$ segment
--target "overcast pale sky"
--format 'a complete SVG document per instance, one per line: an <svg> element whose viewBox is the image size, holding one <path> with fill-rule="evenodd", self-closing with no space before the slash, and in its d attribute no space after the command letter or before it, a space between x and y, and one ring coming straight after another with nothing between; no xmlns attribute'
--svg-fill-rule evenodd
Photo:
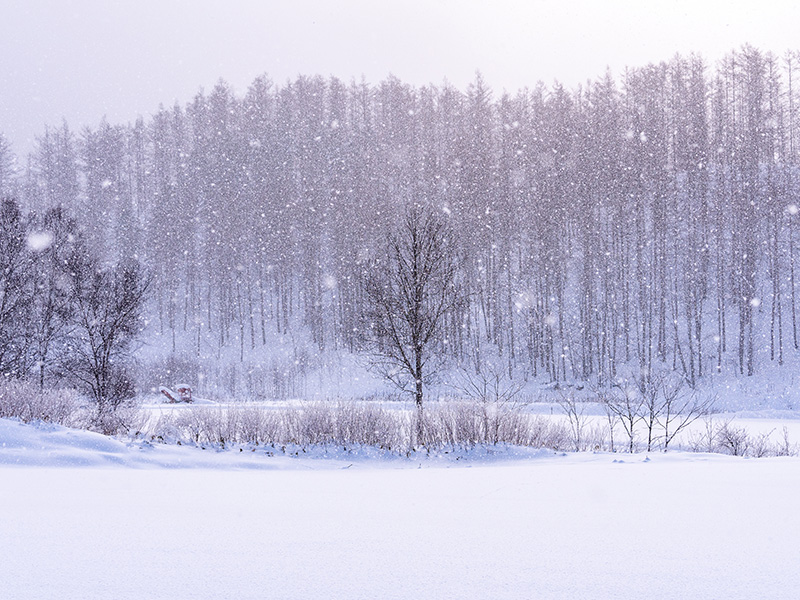
<svg viewBox="0 0 800 600"><path fill-rule="evenodd" d="M58 126L64 117L73 129L97 125L105 114L111 123L126 123L155 111L159 104L187 103L201 87L208 90L222 77L241 95L256 76L265 72L280 83L299 74L322 74L377 83L391 73L416 86L447 80L463 90L479 69L491 86L509 91L557 79L570 87L601 75L609 66L616 75L624 68L668 59L676 53L700 52L712 63L744 42L782 55L787 49L800 49L800 3L783 0L670 0L495 0L484 2L465 0L281 0L0 0L0 128L19 153L28 152L46 124Z"/></svg>

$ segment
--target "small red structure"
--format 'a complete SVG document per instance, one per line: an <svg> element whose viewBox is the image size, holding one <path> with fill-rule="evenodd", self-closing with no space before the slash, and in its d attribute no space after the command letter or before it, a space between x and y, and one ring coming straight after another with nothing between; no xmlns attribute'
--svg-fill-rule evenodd
<svg viewBox="0 0 800 600"><path fill-rule="evenodd" d="M177 393L166 387L162 386L159 388L161 393L168 399L169 403L193 403L192 394L192 388L187 384L178 384L176 387Z"/></svg>
<svg viewBox="0 0 800 600"><path fill-rule="evenodd" d="M187 384L177 384L177 390L181 402L191 403L193 402L192 395L192 391L191 387Z"/></svg>

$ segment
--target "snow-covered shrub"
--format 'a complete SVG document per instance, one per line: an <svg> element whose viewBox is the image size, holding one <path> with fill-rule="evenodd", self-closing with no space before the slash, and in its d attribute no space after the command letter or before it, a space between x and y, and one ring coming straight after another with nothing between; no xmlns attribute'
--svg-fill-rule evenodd
<svg viewBox="0 0 800 600"><path fill-rule="evenodd" d="M154 422L149 423L146 429L148 435L153 441L171 443L181 441L183 432L176 423L176 415L173 413L159 414Z"/></svg>
<svg viewBox="0 0 800 600"><path fill-rule="evenodd" d="M107 435L122 433L132 433L142 428L144 417L137 403L129 400L113 409L101 410L96 404L83 401L74 389L48 389L42 390L34 384L28 382L15 380L0 380L0 417L11 417L18 418L24 422L42 421L95 431Z"/></svg>
<svg viewBox="0 0 800 600"><path fill-rule="evenodd" d="M76 393L72 390L40 390L38 386L24 381L0 379L0 417L14 417L26 422L38 420L69 426L74 426L78 418L80 404Z"/></svg>
<svg viewBox="0 0 800 600"><path fill-rule="evenodd" d="M260 444L273 443L281 438L284 418L282 412L255 405L246 405L229 409L237 412L239 441L252 444Z"/></svg>
<svg viewBox="0 0 800 600"><path fill-rule="evenodd" d="M95 404L83 405L76 415L73 426L97 432L104 435L135 434L143 428L146 417L142 412L138 402L133 398L120 403L113 407L108 405L102 406Z"/></svg>
<svg viewBox="0 0 800 600"><path fill-rule="evenodd" d="M338 403L335 412L336 442L351 443L388 448L395 448L399 446L403 438L404 420L401 414L394 414L383 408L363 402L348 401Z"/></svg>
<svg viewBox="0 0 800 600"><path fill-rule="evenodd" d="M702 431L697 432L693 431L689 433L687 443L688 449L693 452L716 452L716 431L715 422L711 416L703 420L704 427Z"/></svg>
<svg viewBox="0 0 800 600"><path fill-rule="evenodd" d="M194 407L190 410L182 411L171 420L157 423L157 426L168 425L177 435L179 440L197 442L201 442L201 435L205 434L204 419L208 411L203 407ZM168 433L160 430L156 428L154 436L159 437L170 437Z"/></svg>
<svg viewBox="0 0 800 600"><path fill-rule="evenodd" d="M286 424L288 428L288 441L299 444L325 444L335 441L335 421L334 406L321 402L316 402L294 411L286 411Z"/></svg>
<svg viewBox="0 0 800 600"><path fill-rule="evenodd" d="M422 427L415 427L413 431L422 431L424 438L415 440L415 446L437 447L448 446L467 446L480 443L483 436L477 413L471 403L454 401L431 404L421 413ZM416 414L414 419L419 419L421 414Z"/></svg>
<svg viewBox="0 0 800 600"><path fill-rule="evenodd" d="M556 401L566 416L569 424L570 444L573 451L582 451L586 449L586 433L588 422L588 415L586 415L586 409L587 405L583 398L579 398L574 394L570 392L562 392L557 396ZM604 402L604 406L611 406L611 402Z"/></svg>
<svg viewBox="0 0 800 600"><path fill-rule="evenodd" d="M514 441L513 437L507 440L509 443L538 448L548 448L556 450L564 450L570 448L570 432L567 426L562 422L551 419L541 416L525 416L528 424L524 437L520 437L518 441Z"/></svg>
<svg viewBox="0 0 800 600"><path fill-rule="evenodd" d="M757 458L776 456L794 456L800 453L800 447L791 443L788 434L788 429L784 427L780 438L777 442L772 439L773 431L753 435L749 434L745 428L734 426L730 420L719 424L710 418L705 421L705 426L703 432L693 432L689 435L687 447L692 452L710 452Z"/></svg>
<svg viewBox="0 0 800 600"><path fill-rule="evenodd" d="M153 428L152 437L158 439L183 441L204 444L219 444L223 446L253 440L245 439L259 434L257 430L258 420L252 414L243 419L239 410L231 408L196 406L183 409L173 416L160 419Z"/></svg>
<svg viewBox="0 0 800 600"><path fill-rule="evenodd" d="M487 437L486 441L495 444L501 442L516 445L529 445L536 425L543 425L542 421L523 412L523 405L519 404L492 405L481 405L483 422Z"/></svg>
<svg viewBox="0 0 800 600"><path fill-rule="evenodd" d="M746 456L751 446L751 439L744 428L736 427L729 422L725 422L717 428L715 435L718 451L736 456Z"/></svg>
<svg viewBox="0 0 800 600"><path fill-rule="evenodd" d="M400 440L407 439L407 434L400 433L407 428L402 416L367 403L347 402L329 403L318 402L299 407L279 409L252 404L223 407L188 407L173 417L160 419L151 429L153 439L172 440L225 445L230 444L272 444L323 445L333 444L348 445L368 445L385 448L397 448Z"/></svg>
<svg viewBox="0 0 800 600"><path fill-rule="evenodd" d="M297 409L284 411L283 420L285 427L285 441L302 445L327 444L356 445L368 445L390 449L397 448L407 436L402 433L405 428L405 418L401 415L366 402L342 401L334 403L316 402Z"/></svg>
<svg viewBox="0 0 800 600"><path fill-rule="evenodd" d="M748 445L749 455L758 458L776 455L776 446L770 442L770 438L771 432L767 433L761 433L755 436L750 436L750 440Z"/></svg>
<svg viewBox="0 0 800 600"><path fill-rule="evenodd" d="M238 410L226 410L219 407L193 407L182 411L175 417L174 426L184 435L187 440L197 443L206 443L221 444L224 448L226 444L238 443L241 441Z"/></svg>
<svg viewBox="0 0 800 600"><path fill-rule="evenodd" d="M477 401L466 402L458 401L447 401L429 405L422 414L424 440L415 440L415 445L435 448L451 446L466 447L477 445L487 445L506 444L522 446L564 449L569 447L569 432L564 424L544 417L531 415L524 410L524 405L515 403L497 403Z"/></svg>
<svg viewBox="0 0 800 600"><path fill-rule="evenodd" d="M587 428L584 434L582 451L610 451L610 429L607 423L601 422Z"/></svg>
<svg viewBox="0 0 800 600"><path fill-rule="evenodd" d="M788 429L785 425L782 429L781 439L776 447L776 456L796 456L800 451L798 445L791 443L789 438Z"/></svg>

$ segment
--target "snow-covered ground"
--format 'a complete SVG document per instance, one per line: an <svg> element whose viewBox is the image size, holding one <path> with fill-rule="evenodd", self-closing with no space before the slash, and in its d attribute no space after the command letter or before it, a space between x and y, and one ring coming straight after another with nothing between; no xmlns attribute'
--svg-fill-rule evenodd
<svg viewBox="0 0 800 600"><path fill-rule="evenodd" d="M0 420L0 597L7 599L312 598L769 598L774 600L796 598L800 583L800 458L745 459L702 454L556 454L534 450L514 458L509 451L492 458L483 450L457 458L380 459L344 454L329 459L270 457L260 452L216 452L185 447L130 445L89 433Z"/></svg>

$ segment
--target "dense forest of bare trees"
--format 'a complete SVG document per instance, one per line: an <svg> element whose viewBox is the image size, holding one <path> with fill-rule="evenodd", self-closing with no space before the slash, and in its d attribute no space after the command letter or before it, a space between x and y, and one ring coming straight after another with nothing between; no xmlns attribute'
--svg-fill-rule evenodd
<svg viewBox="0 0 800 600"><path fill-rule="evenodd" d="M371 309L362 276L409 205L425 205L443 214L456 234L466 301L450 314L437 348L456 364L472 364L477 352L501 358L512 378L607 383L624 373L646 374L658 369L678 370L691 385L716 372L750 375L768 361L781 365L799 350L796 277L800 173L798 169L798 54L776 57L745 46L714 66L695 56L628 70L617 80L609 73L574 90L541 84L515 93L493 93L479 74L465 92L445 85L416 88L392 77L375 86L311 76L280 84L261 76L238 98L224 81L186 105L162 108L150 118L125 127L107 123L76 133L66 124L48 130L12 178L6 148L0 144L0 187L35 214L61 206L76 217L91 248L113 263L138 258L154 273L150 328L167 341L181 376L196 381L204 359L228 356L234 373L224 386L254 395L291 395L304 370L320 366L320 357L363 352Z"/></svg>

